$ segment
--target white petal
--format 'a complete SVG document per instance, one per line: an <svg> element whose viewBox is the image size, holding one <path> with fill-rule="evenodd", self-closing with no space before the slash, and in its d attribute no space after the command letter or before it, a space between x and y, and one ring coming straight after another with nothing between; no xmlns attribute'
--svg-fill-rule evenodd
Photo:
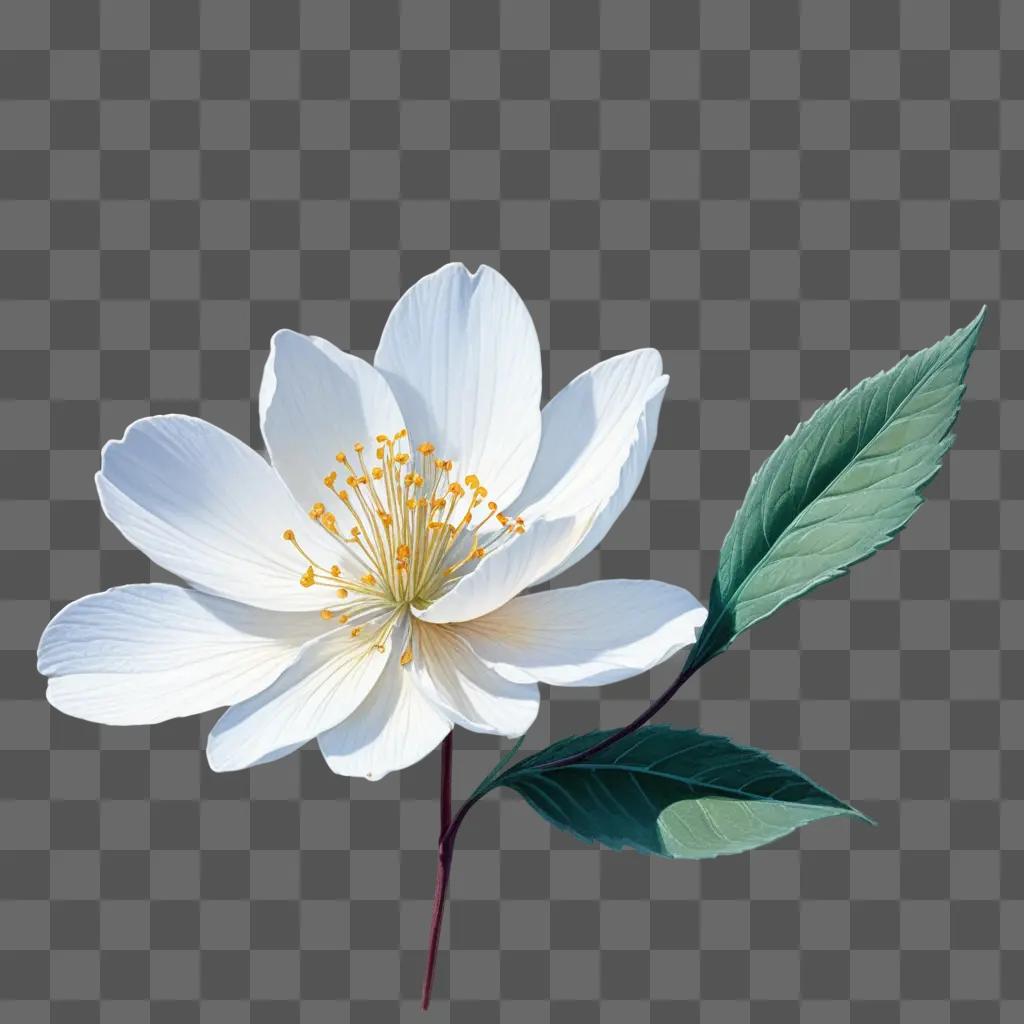
<svg viewBox="0 0 1024 1024"><path fill-rule="evenodd" d="M121 440L106 443L96 483L103 511L124 536L157 564L206 591L257 607L284 610L318 609L324 603L316 588L304 589L297 583L306 566L298 554L282 537L283 530L291 527L310 556L330 563L337 558L323 542L275 472L257 453L228 433L200 419L176 414L142 419L131 424Z"/></svg>
<svg viewBox="0 0 1024 1024"><path fill-rule="evenodd" d="M331 500L322 480L333 470L344 480L347 471L335 461L336 453L344 450L357 467L353 445L360 441L372 454L377 434L396 434L404 425L400 409L385 379L367 362L341 350L326 340L283 329L274 334L260 389L259 402L262 430L272 464L306 511L314 502ZM327 506L344 522L346 515L344 507L336 500Z"/></svg>
<svg viewBox="0 0 1024 1024"><path fill-rule="evenodd" d="M555 685L601 685L614 682L645 672L693 642L707 612L687 590L657 581L637 580L608 580L522 596L489 615L462 625L458 629L481 659L512 679L536 679Z"/></svg>
<svg viewBox="0 0 1024 1024"><path fill-rule="evenodd" d="M535 721L539 705L539 691L535 685L511 682L484 664L454 631L445 627L421 626L414 630L414 659L406 668L418 688L456 724L472 731L514 737L524 734Z"/></svg>
<svg viewBox="0 0 1024 1024"><path fill-rule="evenodd" d="M295 660L271 686L254 697L228 709L211 730L207 744L207 758L213 771L238 770L271 758L272 752L294 747L335 726L354 711L376 684L387 662L392 639L385 641L385 652L376 651L361 637L355 641L336 627L334 631L306 644Z"/></svg>
<svg viewBox="0 0 1024 1024"><path fill-rule="evenodd" d="M618 471L615 487L611 494L588 512L578 516L578 530L568 555L558 564L535 582L542 583L554 578L589 554L605 537L633 496L646 468L656 439L658 419L668 380L662 376L652 386L638 421L636 422L628 452Z"/></svg>
<svg viewBox="0 0 1024 1024"><path fill-rule="evenodd" d="M621 467L626 460L652 389L659 386L662 393L669 379L662 375L662 359L656 349L646 348L620 355L594 365L563 388L543 410L543 432L537 459L515 506L528 521L541 516L555 518L580 513L605 500L617 489Z"/></svg>
<svg viewBox="0 0 1024 1024"><path fill-rule="evenodd" d="M249 698L266 687L295 659L302 644L319 632L324 623L312 614L277 613L253 608L198 592L164 584L139 584L117 588L82 598L64 608L45 628L38 649L38 672L50 678L46 696L54 707L72 716L106 724L128 725L149 724L198 713Z"/></svg>
<svg viewBox="0 0 1024 1024"><path fill-rule="evenodd" d="M455 460L457 475L476 474L500 508L509 504L519 493L536 456L540 433L541 360L536 331L525 304L504 277L485 265L472 275L460 264L450 264L420 280L401 297L386 323L374 364L384 374L397 397L414 443L433 442L442 456Z"/></svg>
<svg viewBox="0 0 1024 1024"><path fill-rule="evenodd" d="M395 644L384 672L362 704L340 724L320 734L318 742L329 767L335 774L378 780L391 772L407 767L428 755L451 730L452 723L414 684L410 673L404 670L399 661L401 647Z"/></svg>
<svg viewBox="0 0 1024 1024"><path fill-rule="evenodd" d="M525 533L512 537L496 550L477 562L473 570L459 579L451 589L424 609L413 611L423 622L436 623L459 622L478 617L496 609L530 586L568 555L578 528L574 518L540 520L528 525Z"/></svg>

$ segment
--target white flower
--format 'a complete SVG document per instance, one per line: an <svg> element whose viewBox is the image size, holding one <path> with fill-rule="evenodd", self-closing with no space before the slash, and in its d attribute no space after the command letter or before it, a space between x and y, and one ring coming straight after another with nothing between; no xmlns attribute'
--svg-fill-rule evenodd
<svg viewBox="0 0 1024 1024"><path fill-rule="evenodd" d="M104 512L132 544L191 585L135 584L79 599L56 616L41 637L37 661L52 705L70 715L107 724L147 724L230 705L210 733L206 754L215 771L240 769L281 757L315 738L335 773L377 778L422 759L458 724L473 731L515 736L527 731L538 710L537 680L564 686L606 684L643 672L692 642L707 613L687 591L656 581L603 581L517 597L518 592L554 577L595 548L630 499L649 459L666 382L658 352L646 348L603 361L575 379L540 412L541 360L535 329L524 303L504 278L486 266L473 275L454 263L421 280L400 299L386 325L373 366L316 338L282 330L274 336L258 399L269 463L237 439L200 419L175 414L142 419L104 448L97 485Z"/></svg>

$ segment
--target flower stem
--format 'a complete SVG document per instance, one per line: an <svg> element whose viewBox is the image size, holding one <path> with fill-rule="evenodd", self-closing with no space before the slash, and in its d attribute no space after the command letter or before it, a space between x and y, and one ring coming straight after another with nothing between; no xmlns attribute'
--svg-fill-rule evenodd
<svg viewBox="0 0 1024 1024"><path fill-rule="evenodd" d="M453 733L449 732L441 746L441 775L439 799L440 809L440 823L438 849L438 862L428 948L428 953L423 984L421 1007L425 1011L429 1007L439 945L454 846L455 832L451 832L452 818L452 783Z"/></svg>
<svg viewBox="0 0 1024 1024"><path fill-rule="evenodd" d="M476 792L465 801L453 817L451 807L451 780L452 736L450 732L442 747L441 812L441 830L439 839L438 864L428 957L423 988L422 1009L428 1009L444 910L456 835L469 810L487 791ZM632 721L591 746L574 754L544 764L545 769L564 767L585 761L638 730L665 707L687 680L692 677L706 660L698 650L694 650L675 680L647 709Z"/></svg>

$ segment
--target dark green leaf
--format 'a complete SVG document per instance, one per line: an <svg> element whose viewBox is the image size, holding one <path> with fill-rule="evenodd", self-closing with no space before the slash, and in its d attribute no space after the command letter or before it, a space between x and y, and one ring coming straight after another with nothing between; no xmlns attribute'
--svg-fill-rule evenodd
<svg viewBox="0 0 1024 1024"><path fill-rule="evenodd" d="M593 733L563 740L519 762L490 782L489 789L502 785L512 788L553 825L580 838L615 848L627 847L672 858L704 858L741 852L769 843L810 822L839 815L864 816L799 773L758 750L738 745L726 738L663 726L645 726L585 761L562 767L545 766L599 743L608 733Z"/></svg>
<svg viewBox="0 0 1024 1024"><path fill-rule="evenodd" d="M779 445L754 477L725 540L710 598L708 619L688 660L691 667L699 666L730 645L738 635L785 604L841 574L889 541L906 524L923 500L919 491L935 474L953 439L950 431L960 409L964 378L984 316L984 309L971 324L824 404Z"/></svg>

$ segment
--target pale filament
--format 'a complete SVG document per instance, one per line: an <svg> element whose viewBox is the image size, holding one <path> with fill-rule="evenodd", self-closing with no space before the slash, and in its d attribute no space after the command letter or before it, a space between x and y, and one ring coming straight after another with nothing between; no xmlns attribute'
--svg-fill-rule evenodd
<svg viewBox="0 0 1024 1024"><path fill-rule="evenodd" d="M513 535L525 532L524 521L501 513L476 475L471 473L458 481L452 460L437 456L430 442L412 448L405 429L397 433L376 435L372 458L367 457L365 444L354 444L354 461L343 451L335 457L341 468L330 471L322 483L344 510L343 527L325 502L315 502L308 516L346 550L346 564L366 571L346 572L339 565L323 566L313 560L299 544L292 529L284 530L283 539L290 542L308 566L298 581L304 587L326 587L334 591L320 615L348 627L351 638L363 637L363 628L357 620L366 613L390 607L396 611L365 637L368 650L384 650L387 638L407 606L424 607L441 594L446 584L471 562L485 557ZM413 658L411 643L401 655L401 665L407 665ZM484 541L480 533L493 521L494 525Z"/></svg>

